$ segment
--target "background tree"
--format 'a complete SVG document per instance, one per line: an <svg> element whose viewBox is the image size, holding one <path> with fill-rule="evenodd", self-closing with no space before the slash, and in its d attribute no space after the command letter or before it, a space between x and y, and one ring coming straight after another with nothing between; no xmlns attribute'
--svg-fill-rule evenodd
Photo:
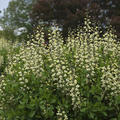
<svg viewBox="0 0 120 120"><path fill-rule="evenodd" d="M40 24L40 21L43 20L48 25L50 25L54 23L57 23L62 30L64 32L62 32L64 37L66 37L67 33L69 27L73 29L77 27L78 24L83 24L83 16L85 16L85 12L87 7L88 1L89 0L39 0L35 3L37 4L34 4L33 9L31 16L32 20L32 23L36 25Z"/></svg>
<svg viewBox="0 0 120 120"><path fill-rule="evenodd" d="M118 0L91 0L91 1L90 5L89 5L91 9L89 10L92 16L93 14L97 21L100 21L101 25L101 27L103 31L107 29L104 28L108 25L112 25L113 27L114 28L115 28L117 36L118 36L119 39L120 37L120 1Z"/></svg>
<svg viewBox="0 0 120 120"><path fill-rule="evenodd" d="M106 30L106 26L110 25L110 24L114 26L117 31L117 35L119 36L120 28L119 30L120 22L120 1L118 0L96 0L37 0L35 4L33 6L32 15L31 13L32 23L36 25L39 24L41 20L45 21L49 25L50 25L54 22L56 22L62 29L63 36L66 36L67 34L68 28L70 28L75 29L78 24L82 25L83 23L83 19L85 16L86 9L88 12L89 10L89 15L92 16L93 19L100 23L99 26L104 31Z"/></svg>
<svg viewBox="0 0 120 120"><path fill-rule="evenodd" d="M11 0L9 4L7 9L4 10L4 14L2 18L0 20L0 24L4 30L9 32L5 32L5 34L10 32L13 33L13 37L14 35L14 31L19 29L20 28L25 28L27 32L20 35L19 36L21 39L26 37L27 34L32 32L34 27L41 24L44 24L46 32L48 30L51 25L56 24L61 28L63 35L64 39L67 35L67 33L69 28L73 29L77 27L77 25L81 25L82 27L86 11L89 11L89 15L93 17L91 18L95 20L100 22L99 27L101 27L102 31L105 31L107 25L112 24L115 28L117 32L116 33L120 38L120 1L118 0L91 0ZM47 32L44 33L46 33L46 37L47 36ZM8 38L8 35L4 35L7 36Z"/></svg>
<svg viewBox="0 0 120 120"><path fill-rule="evenodd" d="M20 28L25 28L27 32L27 33L31 31L32 26L31 25L30 18L29 14L30 14L32 6L34 0L13 0L9 2L8 8L4 10L4 13L2 18L0 19L0 23L3 29L4 31L5 29L5 31L9 29L13 34L14 32L14 31ZM23 35L24 38L26 35L24 32L21 36Z"/></svg>

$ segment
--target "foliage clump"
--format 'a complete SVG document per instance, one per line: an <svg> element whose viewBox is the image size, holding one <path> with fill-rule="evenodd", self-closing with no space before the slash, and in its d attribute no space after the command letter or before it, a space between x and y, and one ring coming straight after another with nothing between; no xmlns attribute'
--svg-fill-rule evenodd
<svg viewBox="0 0 120 120"><path fill-rule="evenodd" d="M3 72L4 67L5 69L5 65L7 61L7 53L9 50L11 46L10 42L7 41L4 37L0 37L0 76L2 71Z"/></svg>
<svg viewBox="0 0 120 120"><path fill-rule="evenodd" d="M21 120L61 120L105 120L120 119L120 70L120 43L116 41L116 36L112 33L112 29L108 29L102 38L98 36L100 35L96 26L95 28L90 26L91 23L89 19L85 19L85 27L79 27L74 31L70 31L67 40L66 44L63 43L63 39L58 29L58 28L49 33L49 44L46 48L43 29L41 28L35 32L35 39L28 41L26 45L20 47L20 49L18 52L14 53L12 59L9 60L9 64L5 70L5 75L3 74L0 78L0 113L3 119L12 120L16 119Z"/></svg>

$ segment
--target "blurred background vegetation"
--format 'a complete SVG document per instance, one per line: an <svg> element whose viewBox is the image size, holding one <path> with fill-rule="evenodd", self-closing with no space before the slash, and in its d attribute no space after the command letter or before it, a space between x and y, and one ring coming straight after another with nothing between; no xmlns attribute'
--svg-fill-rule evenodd
<svg viewBox="0 0 120 120"><path fill-rule="evenodd" d="M98 25L103 32L105 31L107 26L111 25L115 28L118 38L120 38L120 1L118 0L11 0L8 5L8 6L4 11L3 15L0 18L0 26L2 27L2 31L0 31L0 35L1 33L6 39L12 41L13 43L16 39L20 41L27 41L27 35L33 33L34 28L39 25L43 25L45 26L46 40L47 38L47 32L52 24L53 28L54 28L57 24L62 32L64 39L67 35L67 33L69 28L73 29L77 27L77 25L83 25L83 20L86 15L86 12L90 12L88 13L91 17L91 18L97 21Z"/></svg>

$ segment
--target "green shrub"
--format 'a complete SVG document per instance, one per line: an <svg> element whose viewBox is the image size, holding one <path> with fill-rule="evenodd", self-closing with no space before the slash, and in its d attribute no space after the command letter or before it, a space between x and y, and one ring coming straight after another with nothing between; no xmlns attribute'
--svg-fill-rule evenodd
<svg viewBox="0 0 120 120"><path fill-rule="evenodd" d="M0 75L2 71L3 72L6 65L7 59L7 52L8 52L10 47L10 43L5 39L2 37L0 39Z"/></svg>
<svg viewBox="0 0 120 120"><path fill-rule="evenodd" d="M8 64L8 58L10 61L11 58L14 53L15 51L15 53L19 50L20 46L18 46L18 42L16 40L16 44L14 41L14 43L10 43L12 42L6 40L5 38L1 37L0 42L0 76L3 72L4 74L4 71Z"/></svg>
<svg viewBox="0 0 120 120"><path fill-rule="evenodd" d="M15 52L9 61L9 65L5 69L6 74L0 77L1 82L0 87L0 112L2 119L11 120L116 120L120 119L120 70L120 43L115 43L116 36L112 33L112 29L109 29L102 38L99 37L99 33L96 28L90 27L90 21L86 20L84 28L78 27L77 31L74 35L74 31L69 33L66 44L63 44L61 35L57 28L53 32L49 34L49 45L47 50L44 43L44 34L41 27L40 31L36 31L36 40L32 39L31 41L28 41L27 45L21 46L19 52Z"/></svg>

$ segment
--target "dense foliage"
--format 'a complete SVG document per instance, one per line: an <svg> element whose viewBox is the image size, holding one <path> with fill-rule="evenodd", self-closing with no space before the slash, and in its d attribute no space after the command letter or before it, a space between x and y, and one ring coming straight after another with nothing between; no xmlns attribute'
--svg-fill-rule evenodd
<svg viewBox="0 0 120 120"><path fill-rule="evenodd" d="M35 33L35 39L33 39L26 44L16 51L12 53L12 57L10 57L8 66L6 67L5 72L0 78L0 115L3 120L7 119L8 120L116 120L120 119L120 59L120 43L116 41L116 36L112 33L112 29L108 29L108 31L104 34L102 38L99 35L98 28L90 27L91 23L89 19L85 19L85 27L78 27L76 31L70 31L65 44L63 44L63 39L60 33L57 28L49 33L49 44L46 48L45 44L43 28L39 28Z"/></svg>
<svg viewBox="0 0 120 120"><path fill-rule="evenodd" d="M4 70L6 66L7 62L7 54L11 45L10 46L10 42L9 42L2 37L0 39L0 76L1 74ZM1 36L1 35L0 34L0 36Z"/></svg>

